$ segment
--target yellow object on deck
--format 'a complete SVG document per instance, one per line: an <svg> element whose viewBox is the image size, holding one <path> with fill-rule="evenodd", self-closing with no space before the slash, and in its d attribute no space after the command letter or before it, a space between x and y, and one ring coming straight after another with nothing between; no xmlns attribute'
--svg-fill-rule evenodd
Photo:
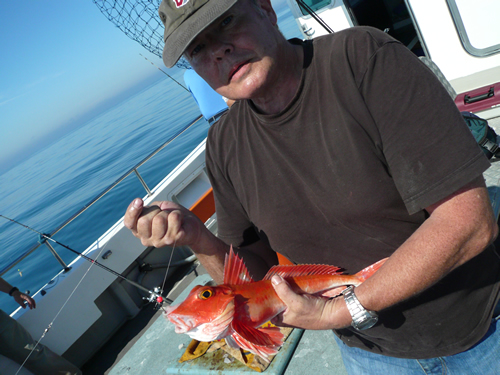
<svg viewBox="0 0 500 375"><path fill-rule="evenodd" d="M195 359L205 354L213 342L201 342L193 339L190 343L186 349L184 353L179 360L179 363Z"/></svg>
<svg viewBox="0 0 500 375"><path fill-rule="evenodd" d="M230 356L232 361L237 360L254 371L261 372L265 371L270 364L274 356L271 356L269 362L261 357L240 349L240 348L230 348L222 338L222 340L207 342L202 342L192 339L185 351L179 360L179 363L196 359L203 356L205 354L209 354L219 349L220 349L227 353L223 356ZM289 336L293 329L291 328L285 328L281 327L280 330L285 337L285 340ZM275 326L270 323L268 323L263 326Z"/></svg>

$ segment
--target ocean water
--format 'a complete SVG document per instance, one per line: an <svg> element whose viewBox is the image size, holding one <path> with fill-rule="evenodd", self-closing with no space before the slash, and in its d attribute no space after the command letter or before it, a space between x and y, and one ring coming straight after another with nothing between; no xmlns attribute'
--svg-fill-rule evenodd
<svg viewBox="0 0 500 375"><path fill-rule="evenodd" d="M51 233L152 152L200 115L199 109L189 93L166 77L89 121L77 130L67 135L22 163L0 176L0 214L10 217L43 233ZM124 181L71 223L55 235L54 239L78 251L82 252L122 217L129 203L136 197L145 195L145 191L135 174L131 174ZM202 119L137 170L151 189L159 182L207 136L208 124ZM23 291L36 292L62 269L46 246L42 245L2 277ZM23 253L37 245L39 235L0 217L0 270L4 269ZM279 27L287 38L300 37L300 32L287 6L277 9ZM0 309L10 313L19 306L7 295L0 292ZM58 245L51 243L67 265L78 255Z"/></svg>
<svg viewBox="0 0 500 375"><path fill-rule="evenodd" d="M66 136L9 171L0 176L0 213L19 221L43 233L51 233L139 162L199 116L199 110L189 93L165 78L90 121L76 131ZM132 174L93 206L54 236L54 239L78 251L82 252L122 216L131 199L147 194L136 176ZM202 119L162 150L138 170L150 188L154 187L198 144L207 136L208 124ZM22 290L36 291L52 278L61 268L46 246L42 245L14 268L2 277ZM2 248L0 254L1 269L17 259L20 254L36 245L39 239L37 234L1 218L0 227ZM5 294L1 294L0 307L5 311L12 311L18 305ZM67 264L77 255L58 245L51 243ZM174 85L180 89L172 89Z"/></svg>

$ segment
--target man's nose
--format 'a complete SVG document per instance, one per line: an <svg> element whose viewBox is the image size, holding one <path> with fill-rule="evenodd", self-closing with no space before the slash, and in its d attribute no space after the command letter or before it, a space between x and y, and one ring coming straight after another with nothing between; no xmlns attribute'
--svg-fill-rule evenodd
<svg viewBox="0 0 500 375"><path fill-rule="evenodd" d="M219 40L213 41L212 50L212 57L217 60L221 60L222 59L229 54L232 53L233 49L232 45L224 41Z"/></svg>

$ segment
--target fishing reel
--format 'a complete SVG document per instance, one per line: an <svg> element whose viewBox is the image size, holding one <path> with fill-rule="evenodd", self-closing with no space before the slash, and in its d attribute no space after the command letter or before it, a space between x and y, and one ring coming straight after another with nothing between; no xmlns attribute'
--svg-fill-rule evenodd
<svg viewBox="0 0 500 375"><path fill-rule="evenodd" d="M159 309L163 307L163 303L166 302L170 305L173 301L167 298L162 296L161 293L163 292L161 288L160 287L156 287L152 290L154 291L149 291L149 296L147 297L143 297L144 300L146 300L151 303L155 303L155 309Z"/></svg>

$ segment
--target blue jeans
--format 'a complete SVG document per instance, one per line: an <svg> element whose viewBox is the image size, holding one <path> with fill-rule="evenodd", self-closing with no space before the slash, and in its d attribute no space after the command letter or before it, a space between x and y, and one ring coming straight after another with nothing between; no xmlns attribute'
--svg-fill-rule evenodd
<svg viewBox="0 0 500 375"><path fill-rule="evenodd" d="M500 369L500 308L500 303L497 307L489 329L483 339L467 351L450 356L427 359L404 359L385 356L369 352L361 349L348 347L335 334L334 336L339 347L346 370L351 375L413 375L420 374L459 375L500 375Z"/></svg>

